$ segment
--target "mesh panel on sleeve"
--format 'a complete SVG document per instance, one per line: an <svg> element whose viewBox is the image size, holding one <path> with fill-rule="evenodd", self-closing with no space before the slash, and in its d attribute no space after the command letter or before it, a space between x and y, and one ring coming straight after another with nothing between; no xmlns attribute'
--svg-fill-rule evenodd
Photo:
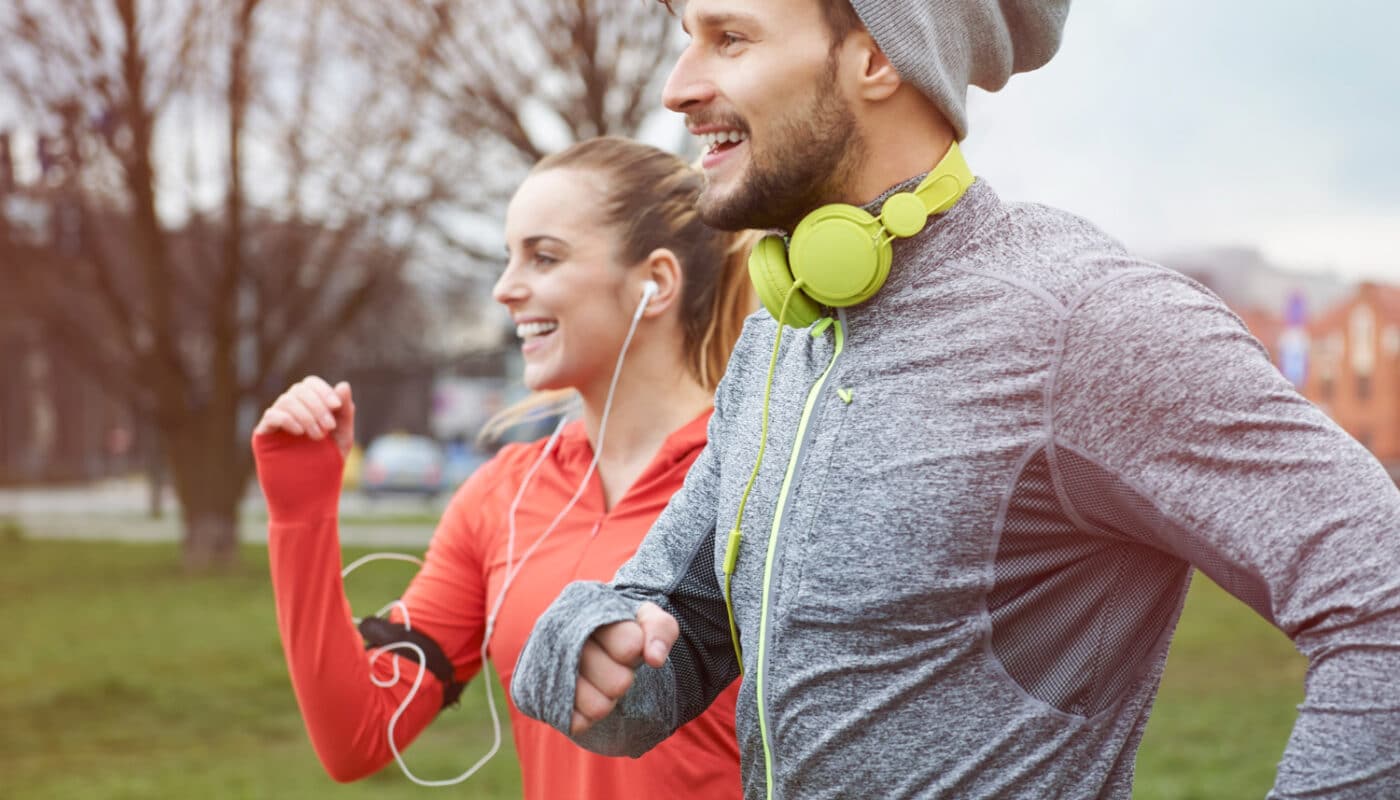
<svg viewBox="0 0 1400 800"><path fill-rule="evenodd" d="M1202 537L1190 535L1160 513L1154 505L1105 468L1067 449L1058 448L1057 462L1066 492L1076 511L1092 524L1168 552L1198 567L1228 591L1249 605L1266 619L1273 620L1269 590L1263 579L1240 568L1211 548Z"/></svg>
<svg viewBox="0 0 1400 800"><path fill-rule="evenodd" d="M678 725L682 725L702 713L738 675L722 591L715 578L714 548L708 539L697 547L684 575L666 598L651 598L677 619L680 635L670 655L676 682Z"/></svg>
<svg viewBox="0 0 1400 800"><path fill-rule="evenodd" d="M1189 568L1184 562L1136 542L1132 533L1079 530L1063 511L1052 487L1047 457L1042 451L1029 462L1013 490L995 562L995 586L987 598L992 624L992 648L1011 677L1030 695L1067 713L1091 716L1111 706L1138 680L1159 652L1157 645L1179 612Z"/></svg>

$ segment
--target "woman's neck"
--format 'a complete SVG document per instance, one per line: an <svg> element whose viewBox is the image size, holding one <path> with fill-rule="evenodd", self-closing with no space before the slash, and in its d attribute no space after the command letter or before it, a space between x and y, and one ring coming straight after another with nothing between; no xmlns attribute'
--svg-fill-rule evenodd
<svg viewBox="0 0 1400 800"><path fill-rule="evenodd" d="M597 454L600 434L603 438L599 470L610 509L640 475L671 433L689 422L713 404L713 394L700 385L681 358L676 358L674 351L654 356L644 349L628 354L603 430L608 381L581 391L582 418L589 441Z"/></svg>

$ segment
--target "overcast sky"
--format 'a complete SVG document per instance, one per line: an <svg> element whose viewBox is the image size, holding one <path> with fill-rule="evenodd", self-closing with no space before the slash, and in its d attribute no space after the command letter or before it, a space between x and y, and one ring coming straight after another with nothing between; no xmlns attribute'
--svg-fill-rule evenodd
<svg viewBox="0 0 1400 800"><path fill-rule="evenodd" d="M1081 214L1143 255L1157 256L1218 245L1257 247L1276 264L1291 269L1334 271L1347 277L1400 281L1400 1L1373 0L1074 0L1061 52L1038 72L1014 77L1003 91L991 95L974 90L970 102L970 136L964 146L973 168L1007 199L1041 201ZM686 141L676 116L663 112L651 119L642 137L668 148Z"/></svg>
<svg viewBox="0 0 1400 800"><path fill-rule="evenodd" d="M975 172L988 179L1004 198L1044 202L1080 213L1140 253L1155 255L1213 245L1256 246L1281 267L1330 270L1352 278L1368 277L1400 282L1400 3L1384 0L1075 0L1060 55L1041 71L1016 77L997 95L975 92L970 102L971 128L965 147Z"/></svg>

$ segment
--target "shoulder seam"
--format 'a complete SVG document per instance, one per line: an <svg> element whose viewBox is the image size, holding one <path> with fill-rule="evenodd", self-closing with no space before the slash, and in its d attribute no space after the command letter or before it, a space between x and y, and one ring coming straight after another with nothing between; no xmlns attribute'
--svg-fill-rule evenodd
<svg viewBox="0 0 1400 800"><path fill-rule="evenodd" d="M998 281L1023 290L1045 303L1058 316L1063 317L1067 312L1067 308L1046 289L1036 284L1009 276L989 271L954 265L950 265L949 269L967 274Z"/></svg>
<svg viewBox="0 0 1400 800"><path fill-rule="evenodd" d="M1111 274L1103 277L1091 283L1083 289L1066 305L1066 317L1073 316L1084 302L1095 293L1118 281L1136 277L1162 276L1166 277L1171 274L1163 268L1156 268L1136 267Z"/></svg>

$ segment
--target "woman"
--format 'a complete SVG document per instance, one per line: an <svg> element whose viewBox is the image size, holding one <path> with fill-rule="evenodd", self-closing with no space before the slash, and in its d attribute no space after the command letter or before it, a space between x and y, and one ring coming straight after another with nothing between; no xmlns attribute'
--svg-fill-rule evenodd
<svg viewBox="0 0 1400 800"><path fill-rule="evenodd" d="M438 526L421 569L388 620L369 619L356 630L342 589L336 520L342 461L354 438L351 387L310 377L289 389L261 418L252 441L270 517L270 556L279 627L295 691L314 747L326 770L337 780L355 780L382 767L415 737L481 668L484 651L509 689L511 671L535 620L571 579L606 580L632 554L702 448L715 386L752 301L744 265L751 237L714 231L700 223L693 206L704 179L677 157L638 143L603 137L541 160L511 200L505 223L509 261L493 296L510 310L521 338L525 385L540 394L487 427L496 430L565 395L580 402L582 416L546 440L506 446L457 491ZM708 710L640 760L607 758L585 752L548 727L510 711L526 798L741 797L733 719L736 686L730 686ZM388 651L365 653L365 640Z"/></svg>

